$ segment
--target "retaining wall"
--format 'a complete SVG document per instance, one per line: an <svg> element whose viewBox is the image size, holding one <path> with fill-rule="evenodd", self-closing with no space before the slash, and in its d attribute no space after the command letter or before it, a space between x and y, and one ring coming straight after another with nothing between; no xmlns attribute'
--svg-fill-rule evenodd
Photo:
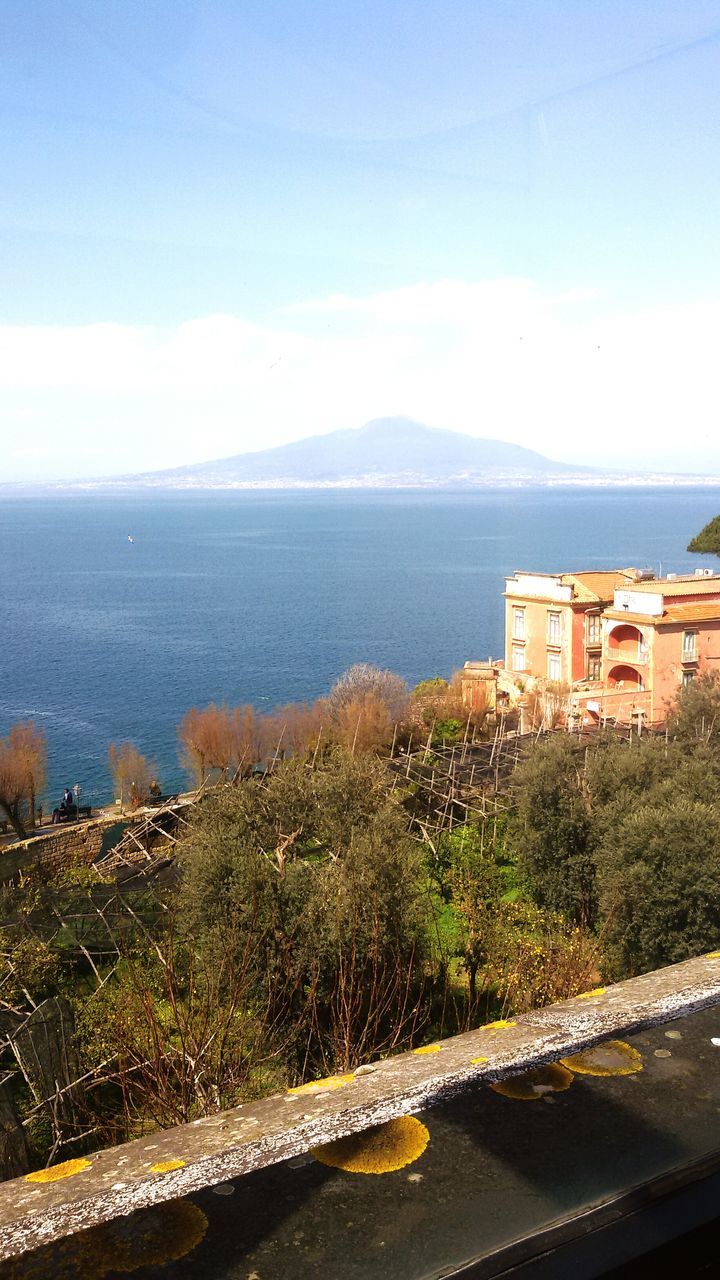
<svg viewBox="0 0 720 1280"><path fill-rule="evenodd" d="M103 821L92 821L61 826L49 833L25 840L0 852L0 882L13 881L33 870L45 871L51 873L76 863L91 864L101 851L103 832L107 823Z"/></svg>

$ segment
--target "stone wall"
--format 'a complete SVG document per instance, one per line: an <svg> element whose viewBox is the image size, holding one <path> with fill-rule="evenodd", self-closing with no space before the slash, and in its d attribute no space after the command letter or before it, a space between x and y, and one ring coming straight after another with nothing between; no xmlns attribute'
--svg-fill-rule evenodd
<svg viewBox="0 0 720 1280"><path fill-rule="evenodd" d="M0 882L16 881L19 876L37 870L53 873L62 868L79 863L90 865L101 851L103 832L106 822L87 822L59 827L47 834L28 839L0 851Z"/></svg>

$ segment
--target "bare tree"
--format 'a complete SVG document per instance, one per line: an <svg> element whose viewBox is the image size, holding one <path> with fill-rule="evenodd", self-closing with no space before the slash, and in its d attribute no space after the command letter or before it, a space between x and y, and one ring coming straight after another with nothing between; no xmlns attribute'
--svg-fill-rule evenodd
<svg viewBox="0 0 720 1280"><path fill-rule="evenodd" d="M293 703L278 708L272 715L265 718L268 723L268 740L271 750L278 749L278 753L284 757L303 755L315 751L325 735L328 736L329 712L326 699L319 699L312 705Z"/></svg>
<svg viewBox="0 0 720 1280"><path fill-rule="evenodd" d="M200 786L214 773L222 777L245 777L251 772L253 765L264 758L269 748L269 741L274 731L269 717L258 716L250 704L232 708L212 703L203 709L191 708L182 719L178 727L181 763Z"/></svg>
<svg viewBox="0 0 720 1280"><path fill-rule="evenodd" d="M217 769L224 773L229 769L233 756L233 722L229 708L211 703L205 709L191 708L183 717L178 727L181 763L200 786L211 771Z"/></svg>
<svg viewBox="0 0 720 1280"><path fill-rule="evenodd" d="M113 778L115 789L121 800L121 805L127 799L132 807L136 807L148 798L151 784L157 777L157 769L154 763L145 758L130 741L119 744L110 744L108 752L109 767Z"/></svg>
<svg viewBox="0 0 720 1280"><path fill-rule="evenodd" d="M331 716L334 720L348 704L367 695L372 695L383 703L387 710L392 725L403 722L407 716L409 704L409 690L405 681L398 675L388 670L383 670L362 662L351 667L341 675L331 690L328 700L328 704Z"/></svg>
<svg viewBox="0 0 720 1280"><path fill-rule="evenodd" d="M13 724L7 737L0 739L0 809L4 812L14 831L22 840L27 834L27 829L34 826L36 796L44 785L46 774L46 741L43 732L30 720Z"/></svg>
<svg viewBox="0 0 720 1280"><path fill-rule="evenodd" d="M233 773L236 778L246 777L251 773L253 766L265 760L274 748L276 737L276 728L273 717L258 715L250 704L233 708L231 737L232 747Z"/></svg>
<svg viewBox="0 0 720 1280"><path fill-rule="evenodd" d="M334 728L334 739L353 753L372 751L390 745L393 733L393 725L387 705L378 695L372 692L360 694L340 707L336 714Z"/></svg>

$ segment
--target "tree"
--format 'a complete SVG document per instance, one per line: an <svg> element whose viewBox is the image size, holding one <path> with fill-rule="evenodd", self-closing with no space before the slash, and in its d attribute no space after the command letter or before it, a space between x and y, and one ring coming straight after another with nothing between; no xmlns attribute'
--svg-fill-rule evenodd
<svg viewBox="0 0 720 1280"><path fill-rule="evenodd" d="M226 772L233 754L233 727L229 708L212 703L204 708L190 708L183 717L178 727L179 751L181 764L191 775L198 785L202 785L211 770L216 769Z"/></svg>
<svg viewBox="0 0 720 1280"><path fill-rule="evenodd" d="M311 705L303 704L288 704L279 708L266 719L268 723L267 738L273 753L284 758L316 751L324 739L329 738L329 713L326 700L319 699Z"/></svg>
<svg viewBox="0 0 720 1280"><path fill-rule="evenodd" d="M380 696L372 691L357 695L340 706L335 713L334 728L334 736L336 741L352 753L373 751L390 745L393 733L393 725L387 705Z"/></svg>
<svg viewBox="0 0 720 1280"><path fill-rule="evenodd" d="M383 670L362 662L351 667L341 675L331 690L328 700L329 713L334 721L350 703L371 694L381 701L387 710L392 725L399 724L407 717L409 703L409 691L406 682L399 676L388 670Z"/></svg>
<svg viewBox="0 0 720 1280"><path fill-rule="evenodd" d="M687 550L691 552L708 553L720 556L720 515L715 517L703 527L699 534L694 537L688 545Z"/></svg>
<svg viewBox="0 0 720 1280"><path fill-rule="evenodd" d="M258 716L251 705L246 704L232 709L230 724L229 751L229 763L222 765L218 762L217 766L224 773L236 778L249 776L254 766L265 759L270 749L274 731L270 717Z"/></svg>
<svg viewBox="0 0 720 1280"><path fill-rule="evenodd" d="M178 727L179 753L181 763L200 787L212 775L231 778L248 776L254 766L266 756L274 730L270 718L258 716L250 704L232 708L212 703L203 709L191 708L183 717Z"/></svg>
<svg viewBox="0 0 720 1280"><path fill-rule="evenodd" d="M529 757L518 766L512 780L514 808L510 829L510 841L528 881L529 888L538 905L560 913L582 926L592 925L595 915L595 879L594 836L584 750L568 734L554 736L533 750Z"/></svg>
<svg viewBox="0 0 720 1280"><path fill-rule="evenodd" d="M477 971L487 962L489 949L506 884L492 841L492 834L488 832L488 848L485 847L485 822L459 828L443 837L439 845L437 858L433 870L440 881L441 890L450 897L460 924L457 948L468 976L470 1004L474 1010L477 1000Z"/></svg>
<svg viewBox="0 0 720 1280"><path fill-rule="evenodd" d="M357 756L336 748L326 751L314 770L300 756L279 765L263 786L251 779L215 793L196 813L192 830L180 846L181 881L178 920L184 935L205 952L249 958L252 1007L283 1044L292 1041L293 1072L302 1074L349 1068L373 1053L410 1043L428 1008L422 997L426 976L425 952L427 897L420 849L408 833L408 821L382 765L371 756Z"/></svg>
<svg viewBox="0 0 720 1280"><path fill-rule="evenodd" d="M709 742L720 738L720 674L713 670L698 675L694 680L681 689L675 702L669 709L668 720L668 730L672 737L685 744L700 741Z"/></svg>
<svg viewBox="0 0 720 1280"><path fill-rule="evenodd" d="M148 798L152 781L157 779L157 770L154 763L145 758L130 741L119 744L110 744L108 752L109 769L113 778L115 790L123 803L126 798L134 809Z"/></svg>
<svg viewBox="0 0 720 1280"><path fill-rule="evenodd" d="M597 854L599 902L605 942L610 962L610 976L623 978L671 964L720 946L720 816L717 805L679 795L668 803L646 804L630 810L606 835Z"/></svg>
<svg viewBox="0 0 720 1280"><path fill-rule="evenodd" d="M34 826L36 796L45 784L46 770L46 736L31 720L16 723L12 726L7 737L0 739L0 809L4 812L14 831L21 839L26 837L28 827Z"/></svg>

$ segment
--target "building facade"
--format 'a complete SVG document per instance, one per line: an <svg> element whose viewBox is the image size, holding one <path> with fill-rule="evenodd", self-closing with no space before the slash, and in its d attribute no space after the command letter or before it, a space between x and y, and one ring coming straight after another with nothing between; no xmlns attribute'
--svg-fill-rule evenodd
<svg viewBox="0 0 720 1280"><path fill-rule="evenodd" d="M585 721L661 721L680 688L692 681L700 670L711 670L720 663L720 575L703 568L691 575L657 578L648 571L624 569L611 571L556 574L516 573L506 580L505 668L521 687L553 690L555 706L559 689L566 690L568 717Z"/></svg>

